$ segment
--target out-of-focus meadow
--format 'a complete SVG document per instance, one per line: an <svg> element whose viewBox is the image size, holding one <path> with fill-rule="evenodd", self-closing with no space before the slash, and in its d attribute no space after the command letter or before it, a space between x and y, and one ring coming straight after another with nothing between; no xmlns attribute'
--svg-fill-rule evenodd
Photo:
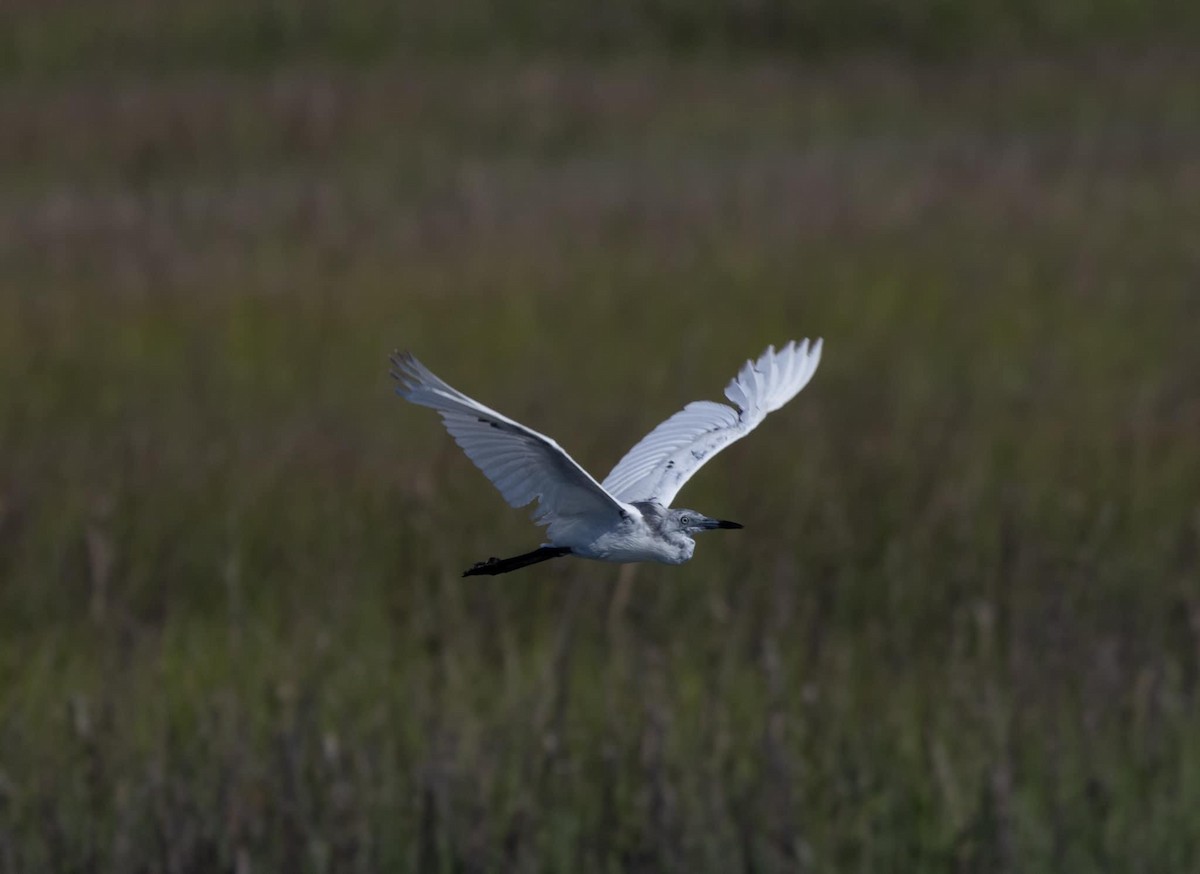
<svg viewBox="0 0 1200 874"><path fill-rule="evenodd" d="M0 871L1196 871L1200 865L1200 83L1190 39L1199 16L1178 4L912 4L909 18L875 4L812 4L804 15L766 4L660 4L594 21L561 3L430 7L412 19L384 4L156 4L15 4L0 15L0 497ZM453 384L553 436L599 477L647 429L690 399L715 398L741 361L771 342L821 335L827 354L809 389L689 483L681 502L747 525L705 537L684 567L551 563L499 578L459 578L474 560L532 549L541 533L503 502L442 431L435 416L390 395L386 353L408 347Z"/></svg>

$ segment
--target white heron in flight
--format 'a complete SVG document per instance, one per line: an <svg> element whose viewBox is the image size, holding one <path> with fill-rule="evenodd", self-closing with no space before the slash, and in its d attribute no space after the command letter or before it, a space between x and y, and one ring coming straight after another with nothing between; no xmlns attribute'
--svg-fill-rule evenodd
<svg viewBox="0 0 1200 874"><path fill-rule="evenodd" d="M547 527L548 543L527 554L474 564L464 575L497 575L549 559L568 555L612 562L655 561L678 565L691 559L696 545L691 535L707 530L743 528L738 523L712 518L691 509L668 509L676 494L704 463L730 444L752 431L769 413L782 407L806 386L820 361L822 340L790 342L778 351L771 346L755 361L747 361L724 391L737 408L710 401L695 401L660 424L631 449L600 484L551 439L470 398L441 380L408 352L395 352L391 358L398 394L411 402L438 410L449 433L511 506L519 508L539 500L533 519Z"/></svg>

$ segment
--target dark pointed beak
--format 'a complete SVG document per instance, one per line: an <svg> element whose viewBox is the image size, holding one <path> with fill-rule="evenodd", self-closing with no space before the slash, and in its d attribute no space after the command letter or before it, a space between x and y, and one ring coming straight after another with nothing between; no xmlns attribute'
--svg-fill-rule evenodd
<svg viewBox="0 0 1200 874"><path fill-rule="evenodd" d="M714 520L715 522L713 527L721 529L743 529L743 525L732 521L724 520Z"/></svg>

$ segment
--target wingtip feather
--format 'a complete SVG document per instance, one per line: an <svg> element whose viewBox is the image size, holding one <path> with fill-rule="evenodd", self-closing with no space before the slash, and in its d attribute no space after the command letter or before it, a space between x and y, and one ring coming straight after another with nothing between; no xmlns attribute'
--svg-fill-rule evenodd
<svg viewBox="0 0 1200 874"><path fill-rule="evenodd" d="M389 358L391 366L390 375L397 383L396 392L402 397L410 400L413 393L423 388L437 388L440 382L409 350L394 349Z"/></svg>

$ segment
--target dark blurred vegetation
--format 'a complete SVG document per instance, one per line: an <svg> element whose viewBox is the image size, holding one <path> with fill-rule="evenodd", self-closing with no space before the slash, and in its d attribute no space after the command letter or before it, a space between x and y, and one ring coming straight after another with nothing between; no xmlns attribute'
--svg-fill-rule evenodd
<svg viewBox="0 0 1200 874"><path fill-rule="evenodd" d="M15 74L56 74L81 68L160 71L194 68L259 69L282 63L322 61L358 65L402 58L550 54L626 55L631 52L668 55L776 53L798 58L829 58L851 52L886 53L923 58L962 58L978 52L1049 51L1104 45L1136 46L1167 40L1186 46L1200 37L1200 6L1186 0L911 0L902 3L885 0L644 0L634 3L589 3L584 0L459 0L440 4L384 0L208 0L202 3L185 0L10 0L0 12L0 69Z"/></svg>
<svg viewBox="0 0 1200 874"><path fill-rule="evenodd" d="M622 11L544 2L438 4L118 3L7 4L0 29L0 720L0 871L1198 871L1200 862L1200 86L1194 50L1195 6L1169 3L648 3ZM499 498L441 430L434 415L391 396L385 355L407 346L452 383L552 435L600 476L642 432L691 399L716 398L742 359L791 337L825 336L827 356L808 390L689 484L682 502L745 522L746 531L702 538L694 562L678 568L561 562L482 582L458 574L478 558L532 548L541 533Z"/></svg>

